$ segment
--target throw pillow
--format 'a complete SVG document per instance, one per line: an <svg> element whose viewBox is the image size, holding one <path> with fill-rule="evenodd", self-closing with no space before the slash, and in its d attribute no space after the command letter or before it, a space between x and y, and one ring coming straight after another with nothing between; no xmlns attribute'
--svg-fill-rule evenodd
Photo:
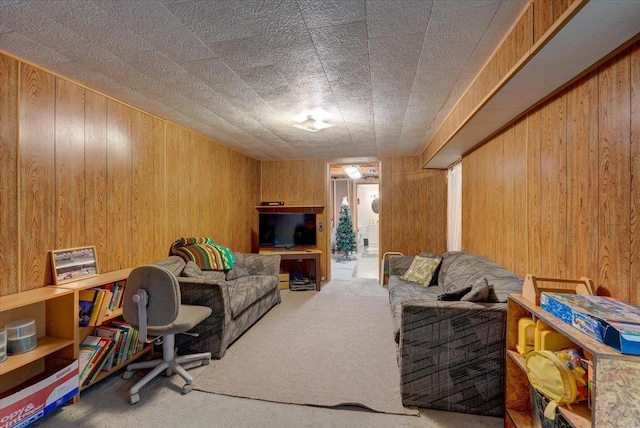
<svg viewBox="0 0 640 428"><path fill-rule="evenodd" d="M236 261L232 269L226 272L226 280L232 280L249 275L248 269L246 267L244 258L243 254L239 253L234 253Z"/></svg>
<svg viewBox="0 0 640 428"><path fill-rule="evenodd" d="M458 301L469 292L470 292L473 286L466 286L451 290L437 296L437 300L444 301Z"/></svg>
<svg viewBox="0 0 640 428"><path fill-rule="evenodd" d="M429 286L434 273L436 270L441 260L440 257L435 258L415 256L409 268L404 275L401 276L401 279L415 283L425 287Z"/></svg>
<svg viewBox="0 0 640 428"><path fill-rule="evenodd" d="M442 264L440 261L434 273L433 274L431 281L429 285L430 286L438 285L438 279L440 268ZM442 260L441 256L436 254L425 252L419 254L420 256L425 257L434 258L438 258Z"/></svg>
<svg viewBox="0 0 640 428"><path fill-rule="evenodd" d="M481 278L472 286L470 291L463 296L460 300L462 301L479 302L487 302L489 298L490 290L491 287L488 283L486 278Z"/></svg>

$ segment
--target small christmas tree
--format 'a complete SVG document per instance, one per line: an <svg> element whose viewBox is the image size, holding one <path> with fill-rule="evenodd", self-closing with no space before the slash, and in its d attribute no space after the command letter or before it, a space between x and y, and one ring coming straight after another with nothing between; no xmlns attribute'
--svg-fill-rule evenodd
<svg viewBox="0 0 640 428"><path fill-rule="evenodd" d="M356 251L356 235L353 229L353 224L351 216L350 209L345 197L342 202L340 212L340 216L336 234L336 247L337 251L345 252L338 260L341 261L352 260L349 254Z"/></svg>

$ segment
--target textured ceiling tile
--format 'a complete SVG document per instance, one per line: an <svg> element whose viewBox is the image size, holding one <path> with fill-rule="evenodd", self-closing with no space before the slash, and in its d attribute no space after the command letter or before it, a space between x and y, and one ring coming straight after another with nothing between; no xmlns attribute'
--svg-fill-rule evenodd
<svg viewBox="0 0 640 428"><path fill-rule="evenodd" d="M341 0L298 0L298 3L306 22L307 28L314 28L356 22L365 20L365 0L351 0L347 1Z"/></svg>
<svg viewBox="0 0 640 428"><path fill-rule="evenodd" d="M373 38L385 37L425 32L433 3L433 1L417 0L407 0L395 2L391 2L387 0L368 0L366 4L368 37Z"/></svg>
<svg viewBox="0 0 640 428"><path fill-rule="evenodd" d="M253 6L251 1L210 1L204 0L167 5L166 8L171 12L201 40L205 42L217 41L248 37L254 34L258 18L253 12Z"/></svg>
<svg viewBox="0 0 640 428"><path fill-rule="evenodd" d="M181 22L159 2L155 0L113 1L92 0L95 5L115 18L115 22L132 31L136 34L143 34L149 32L153 32L163 28L169 28L174 27Z"/></svg>
<svg viewBox="0 0 640 428"><path fill-rule="evenodd" d="M141 37L151 45L178 63L209 58L213 58L216 56L209 47L194 36L189 30L182 26L169 28L143 34Z"/></svg>
<svg viewBox="0 0 640 428"><path fill-rule="evenodd" d="M360 55L368 53L367 26L365 22L351 23L353 24L338 25L319 28L313 28L309 30L318 54L321 60L334 56Z"/></svg>
<svg viewBox="0 0 640 428"><path fill-rule="evenodd" d="M140 53L137 58L130 61L130 64L143 73L161 82L173 82L179 79L186 78L188 77L188 73L184 69L161 52L157 51L150 51Z"/></svg>
<svg viewBox="0 0 640 428"><path fill-rule="evenodd" d="M482 37L483 34L499 6L499 2L485 6L454 10L438 7L439 3L435 3L431 16L431 20L427 32L427 36L434 34L439 40L454 41L462 41L475 46Z"/></svg>
<svg viewBox="0 0 640 428"><path fill-rule="evenodd" d="M0 49L18 56L36 64L44 66L50 66L59 63L70 62L69 58L54 51L46 47L15 32L9 32L0 34Z"/></svg>
<svg viewBox="0 0 640 428"><path fill-rule="evenodd" d="M527 0L497 1L424 1L344 0L215 0L138 0L134 1L38 0L16 3L0 1L0 48L121 100L253 156L264 159L415 154L436 129L525 5ZM292 127L294 117L321 107L334 127L315 135Z"/></svg>
<svg viewBox="0 0 640 428"><path fill-rule="evenodd" d="M84 85L93 88L99 85L107 85L115 83L112 79L96 71L88 69L84 64L80 64L76 62L67 62L63 63L57 64L51 66L51 70L67 78Z"/></svg>

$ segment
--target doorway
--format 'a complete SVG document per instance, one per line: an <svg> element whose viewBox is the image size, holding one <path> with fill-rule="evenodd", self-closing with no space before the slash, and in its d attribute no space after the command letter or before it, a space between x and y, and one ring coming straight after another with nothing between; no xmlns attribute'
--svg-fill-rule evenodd
<svg viewBox="0 0 640 428"><path fill-rule="evenodd" d="M347 281L357 278L378 279L378 273L379 217L378 213L379 199L379 163L356 164L330 164L330 224L331 230L330 239L331 261L330 265L331 273L331 281ZM339 251L337 247L337 232L340 224L341 206L344 202L348 205L356 240L356 244L350 260L344 260L344 252ZM350 177L345 169L352 171L355 167L361 176Z"/></svg>

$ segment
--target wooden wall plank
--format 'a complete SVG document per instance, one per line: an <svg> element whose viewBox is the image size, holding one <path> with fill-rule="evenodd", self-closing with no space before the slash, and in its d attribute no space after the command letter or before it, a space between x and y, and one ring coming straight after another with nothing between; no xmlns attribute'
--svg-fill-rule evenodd
<svg viewBox="0 0 640 428"><path fill-rule="evenodd" d="M526 116L517 121L514 127L514 133L513 138L514 142L513 155L514 204L513 220L514 224L513 231L514 259L512 268L514 272L527 272L528 254L527 223L528 214L527 197L527 159L528 121Z"/></svg>
<svg viewBox="0 0 640 428"><path fill-rule="evenodd" d="M4 243L0 247L0 296L11 294L19 291L19 267L18 233L18 175L17 171L18 159L18 62L12 58L0 54L0 172L0 219L0 242Z"/></svg>
<svg viewBox="0 0 640 428"><path fill-rule="evenodd" d="M131 234L132 224L131 211L132 207L131 200L132 176L131 153L131 108L112 100L107 100L107 237L107 244L108 250L106 271L118 270L132 266L131 249Z"/></svg>
<svg viewBox="0 0 640 428"><path fill-rule="evenodd" d="M631 281L631 295L630 300L633 305L640 305L640 288L637 283L636 279L640 277L640 159L640 44L637 44L632 50L630 61L631 103L631 157L630 161L631 165L630 208L630 254L629 261L630 265L629 274Z"/></svg>
<svg viewBox="0 0 640 428"><path fill-rule="evenodd" d="M132 266L137 266L145 263L149 257L149 245L155 242L155 219L157 215L154 211L154 177L156 173L154 169L154 122L152 117L138 111L131 110L131 164L136 166L131 168L131 260Z"/></svg>
<svg viewBox="0 0 640 428"><path fill-rule="evenodd" d="M166 210L167 216L166 220L167 234L169 241L169 245L181 237L180 232L180 220L181 216L180 208L181 170L179 164L180 141L179 140L179 128L173 124L165 123L166 145L166 160L165 169L166 182L165 186L166 192ZM169 250L167 246L167 255Z"/></svg>
<svg viewBox="0 0 640 428"><path fill-rule="evenodd" d="M153 118L153 140L152 144L153 154L153 186L151 190L153 223L153 244L152 248L147 248L153 261L161 259L167 255L173 239L168 235L167 220L168 215L167 208L167 200L165 158L166 149L165 140L165 128L164 123L161 119Z"/></svg>
<svg viewBox="0 0 640 428"><path fill-rule="evenodd" d="M72 248L82 246L86 241L85 208L84 202L85 196L85 137L84 133L85 107L85 90L80 86L69 82L63 79L56 79L55 119L55 149L56 223L55 227L56 235L56 249Z"/></svg>
<svg viewBox="0 0 640 428"><path fill-rule="evenodd" d="M540 111L538 108L528 115L527 144L527 218L528 222L527 226L528 234L528 264L526 273L530 273L534 274L541 271L541 259L542 257L540 244L541 230L541 196L540 171L541 167L540 142Z"/></svg>
<svg viewBox="0 0 640 428"><path fill-rule="evenodd" d="M90 91L85 91L85 172L85 206L86 238L85 245L94 245L97 253L99 272L108 272L107 256L109 249L107 245L107 112L107 101L105 97Z"/></svg>
<svg viewBox="0 0 640 428"><path fill-rule="evenodd" d="M565 121L566 100L565 96L561 95L552 99L541 111L541 123L540 158L541 170L541 243L542 261L540 275L550 277L565 277L566 273L566 129Z"/></svg>
<svg viewBox="0 0 640 428"><path fill-rule="evenodd" d="M515 158L515 128L511 127L504 131L503 150L502 187L503 193L502 200L504 201L503 206L503 231L504 235L503 256L501 259L503 265L513 269L515 262L515 239L515 228L517 221L515 217L517 200L515 187L517 179L515 169L516 165Z"/></svg>
<svg viewBox="0 0 640 428"><path fill-rule="evenodd" d="M584 276L594 279L598 278L598 234L593 232L598 230L598 168L598 111L597 107L598 87L598 73L591 73L567 92L567 210L569 214L567 218L567 277L574 278Z"/></svg>
<svg viewBox="0 0 640 428"><path fill-rule="evenodd" d="M55 248L55 156L54 152L55 142L54 128L55 120L55 78L51 75L31 66L23 64L21 70L19 129L20 141L20 179L20 198L21 282L21 291L41 287L52 282L51 266L48 253Z"/></svg>
<svg viewBox="0 0 640 428"><path fill-rule="evenodd" d="M640 301L640 293L635 282L639 268L637 260L640 244L637 238L638 208L640 204L636 181L640 171L639 119L636 110L640 110L640 53L639 42L513 123L502 133L463 158L463 248L486 256L497 261L509 253L509 244L488 242L502 235L514 240L513 266L505 265L520 275L529 273L570 278L586 276L595 280L599 292L636 304ZM492 207L502 206L508 198L510 181L513 181L514 212L510 215L507 206L503 206L504 230L486 218L500 216ZM514 237L508 237L512 227ZM492 234L492 228L501 232Z"/></svg>
<svg viewBox="0 0 640 428"><path fill-rule="evenodd" d="M541 37L553 24L553 10L554 0L533 0L533 43L537 42Z"/></svg>
<svg viewBox="0 0 640 428"><path fill-rule="evenodd" d="M627 301L630 296L629 261L630 163L630 62L627 54L615 58L601 68L599 79L599 165L599 213L599 244L600 270L599 283L601 290Z"/></svg>

